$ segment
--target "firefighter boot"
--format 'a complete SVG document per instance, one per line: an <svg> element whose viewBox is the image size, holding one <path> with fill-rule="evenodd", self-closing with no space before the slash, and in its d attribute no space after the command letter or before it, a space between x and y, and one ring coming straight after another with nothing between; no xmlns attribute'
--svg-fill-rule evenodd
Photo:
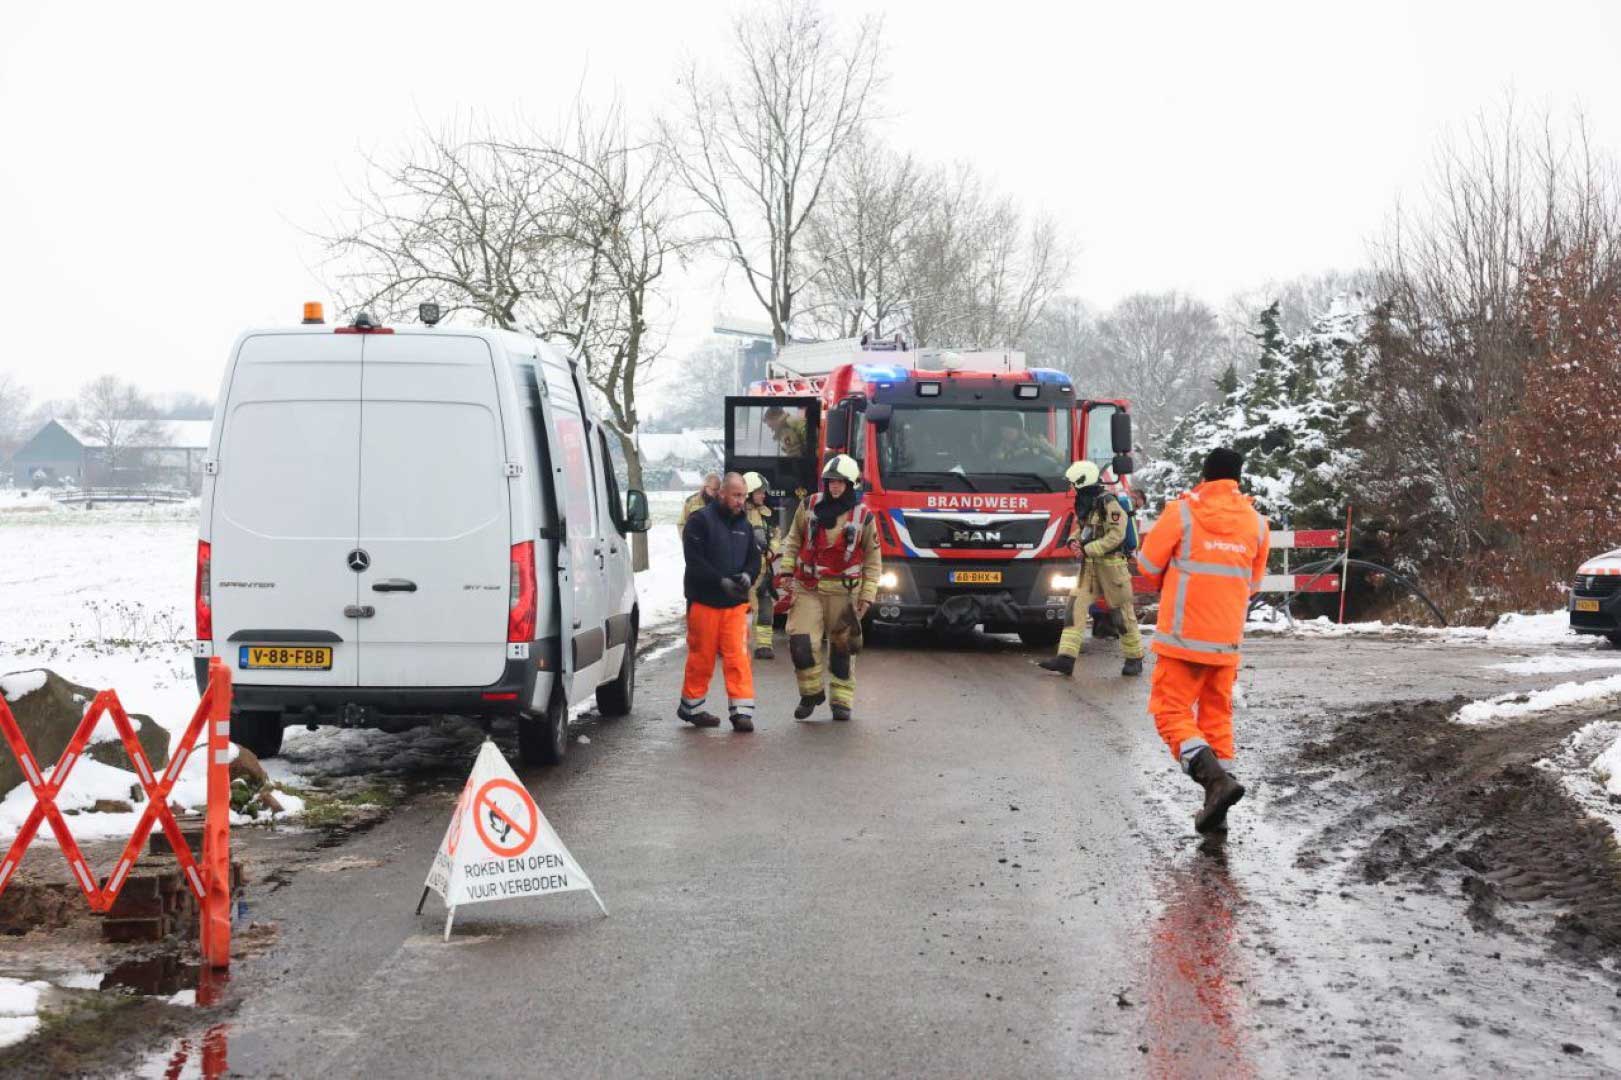
<svg viewBox="0 0 1621 1080"><path fill-rule="evenodd" d="M758 645L754 650L753 655L753 659L770 660L774 659L774 650L772 645Z"/></svg>
<svg viewBox="0 0 1621 1080"><path fill-rule="evenodd" d="M1143 671L1143 660L1139 657L1125 659L1122 671L1122 676L1140 676Z"/></svg>
<svg viewBox="0 0 1621 1080"><path fill-rule="evenodd" d="M1037 667L1053 674L1069 677L1073 675L1075 657L1063 654L1058 654L1037 663Z"/></svg>
<svg viewBox="0 0 1621 1080"><path fill-rule="evenodd" d="M1246 789L1238 780L1225 771L1215 753L1207 747L1200 747L1186 764L1190 776L1205 789L1205 801L1203 807L1195 814L1194 827L1201 834L1223 831L1227 828L1226 817L1228 809L1243 797Z"/></svg>
<svg viewBox="0 0 1621 1080"><path fill-rule="evenodd" d="M801 695L800 701L793 714L795 719L803 720L809 718L817 707L826 700L826 692L818 692L811 695Z"/></svg>
<svg viewBox="0 0 1621 1080"><path fill-rule="evenodd" d="M852 712L850 707L845 705L835 704L831 706L831 713L833 721L846 722L852 720Z"/></svg>

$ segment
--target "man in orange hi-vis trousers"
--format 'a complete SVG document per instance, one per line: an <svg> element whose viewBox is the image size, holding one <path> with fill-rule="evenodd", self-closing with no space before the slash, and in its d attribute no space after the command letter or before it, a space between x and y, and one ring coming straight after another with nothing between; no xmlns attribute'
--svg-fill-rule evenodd
<svg viewBox="0 0 1621 1080"><path fill-rule="evenodd" d="M748 651L749 596L760 570L761 558L745 508L745 480L736 472L725 475L717 499L691 515L683 527L683 547L685 558L684 590L687 600L687 658L678 718L697 727L719 727L720 718L703 708L718 656L723 668L732 728L738 732L753 732L755 703Z"/></svg>
<svg viewBox="0 0 1621 1080"><path fill-rule="evenodd" d="M1250 598L1262 585L1270 544L1268 523L1238 488L1244 458L1234 450L1221 447L1210 452L1203 465L1203 482L1190 493L1168 503L1137 554L1140 571L1159 589L1161 597L1153 650L1159 656L1153 673L1149 706L1159 733L1184 770L1205 789L1205 803L1195 815L1195 829L1202 834L1226 829L1226 811L1244 795L1245 789L1221 764L1233 758L1232 694L1240 661L1240 646Z"/></svg>

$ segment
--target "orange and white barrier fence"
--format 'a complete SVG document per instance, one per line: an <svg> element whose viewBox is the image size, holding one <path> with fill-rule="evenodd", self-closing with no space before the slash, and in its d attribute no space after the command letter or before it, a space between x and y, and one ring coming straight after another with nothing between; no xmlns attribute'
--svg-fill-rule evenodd
<svg viewBox="0 0 1621 1080"><path fill-rule="evenodd" d="M231 673L218 657L210 661L208 685L163 775L156 777L115 690L99 691L47 779L38 764L4 698L0 696L0 733L19 763L37 802L0 864L0 893L6 888L43 821L49 823L62 852L92 911L105 914L114 905L154 825L162 826L188 887L199 902L201 955L207 967L224 968L229 966L231 908L229 736ZM111 875L99 884L55 803L103 715L110 715L147 798L144 812ZM200 868L169 806L168 796L197 746L201 735L207 756L207 806Z"/></svg>
<svg viewBox="0 0 1621 1080"><path fill-rule="evenodd" d="M1289 572L1286 553L1284 571L1276 574L1268 574L1264 577L1260 591L1264 593L1328 593L1341 591L1342 575L1339 571L1310 574L1297 574ZM1285 530L1271 530L1271 551L1320 550L1341 548L1346 533L1337 529L1311 530ZM1134 585L1138 592L1149 593L1154 591L1145 580L1139 578ZM1146 526L1141 534L1147 536Z"/></svg>

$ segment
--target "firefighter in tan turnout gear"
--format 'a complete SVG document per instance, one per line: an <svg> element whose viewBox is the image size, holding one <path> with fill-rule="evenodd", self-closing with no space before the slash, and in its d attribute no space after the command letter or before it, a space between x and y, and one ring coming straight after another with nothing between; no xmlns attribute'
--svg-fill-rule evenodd
<svg viewBox="0 0 1621 1080"><path fill-rule="evenodd" d="M1050 672L1066 676L1072 675L1076 657L1081 653L1089 606L1101 596L1122 621L1120 638L1125 661L1121 674L1134 677L1142 673L1144 650L1134 606L1132 574L1128 559L1135 549L1135 528L1120 498L1104 490L1097 465L1084 460L1075 462L1064 472L1075 491L1075 525L1069 542L1081 552L1085 564L1074 592L1071 624L1062 631L1057 654L1037 665Z"/></svg>
<svg viewBox="0 0 1621 1080"><path fill-rule="evenodd" d="M774 509L767 504L769 489L763 475L751 471L744 474L747 494L745 508L755 544L761 555L761 569L750 595L750 612L754 628L754 659L774 659L774 607L777 594L774 583L774 565L778 543L774 527Z"/></svg>
<svg viewBox="0 0 1621 1080"><path fill-rule="evenodd" d="M792 568L794 597L788 620L789 647L801 697L793 716L804 720L827 698L822 681L822 641L825 635L832 718L837 721L851 720L854 690L852 656L860 647L860 621L877 595L881 558L875 522L858 493L859 468L851 457L840 453L829 459L822 473L823 489L802 502L788 534L782 555L784 565Z"/></svg>

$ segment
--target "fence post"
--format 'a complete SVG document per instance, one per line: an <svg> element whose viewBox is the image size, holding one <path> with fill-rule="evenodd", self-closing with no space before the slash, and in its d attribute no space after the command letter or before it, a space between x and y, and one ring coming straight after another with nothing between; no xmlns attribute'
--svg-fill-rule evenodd
<svg viewBox="0 0 1621 1080"><path fill-rule="evenodd" d="M1348 503L1342 560L1340 589L1339 622L1342 626L1345 622L1346 598L1348 586L1349 552L1351 544L1352 526L1352 505Z"/></svg>
<svg viewBox="0 0 1621 1080"><path fill-rule="evenodd" d="M231 910L230 821L230 745L231 671L216 656L209 663L209 709L207 723L207 802L202 855L205 894L200 913L200 944L204 965L213 968L229 967Z"/></svg>

